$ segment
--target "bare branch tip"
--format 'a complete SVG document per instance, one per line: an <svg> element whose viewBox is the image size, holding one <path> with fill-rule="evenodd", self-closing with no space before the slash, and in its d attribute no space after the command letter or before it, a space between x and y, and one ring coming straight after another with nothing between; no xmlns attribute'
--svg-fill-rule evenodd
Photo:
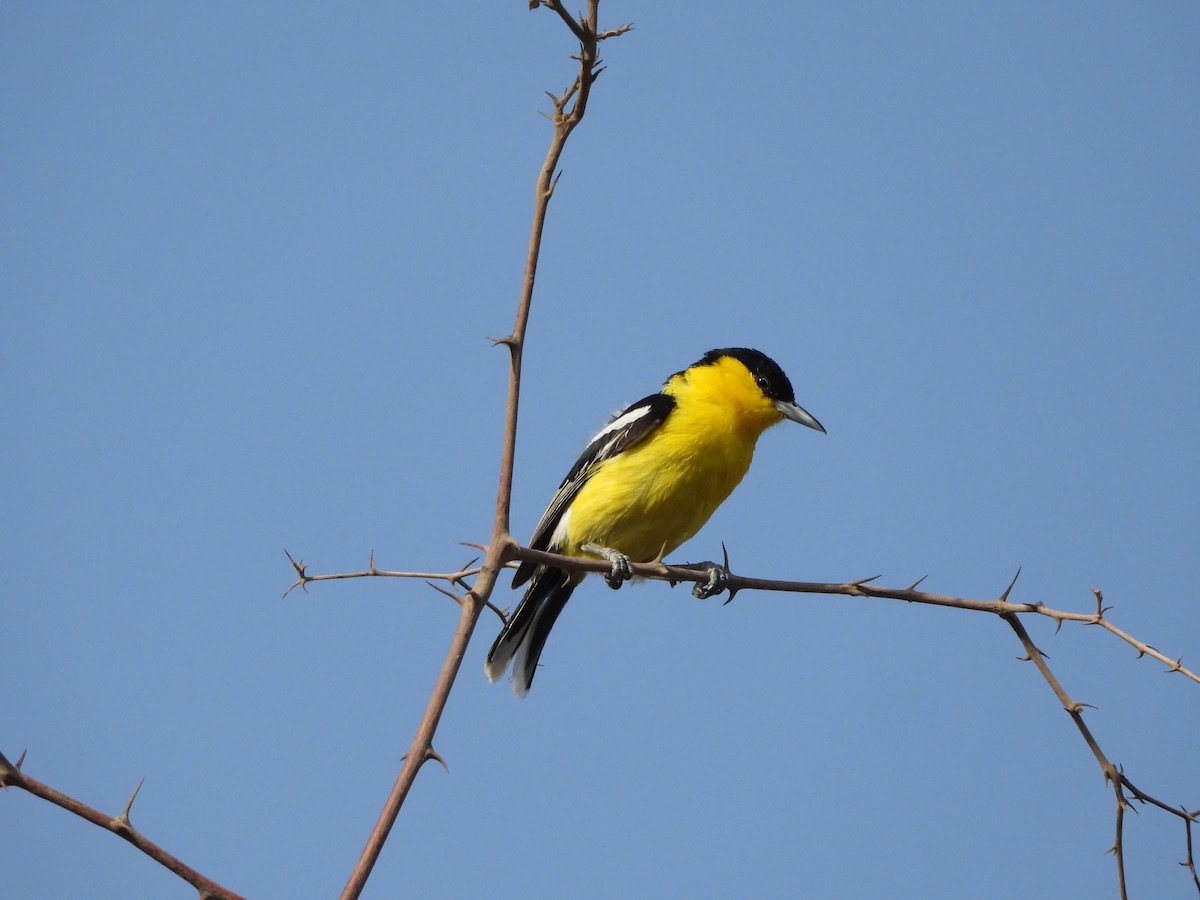
<svg viewBox="0 0 1200 900"><path fill-rule="evenodd" d="M15 765L9 762L4 755L0 752L0 788L6 789L14 782L10 780L14 775L18 774L25 757L25 752L24 750Z"/></svg>
<svg viewBox="0 0 1200 900"><path fill-rule="evenodd" d="M602 41L611 38L618 37L627 33L634 29L634 23L630 22L613 29L608 30L597 35L597 41Z"/></svg>
<svg viewBox="0 0 1200 900"><path fill-rule="evenodd" d="M286 590L282 597L286 598L296 587L300 587L304 593L307 593L306 578L295 582Z"/></svg>
<svg viewBox="0 0 1200 900"><path fill-rule="evenodd" d="M298 561L292 557L290 553L284 547L284 551L291 564L301 579L306 579L306 565L302 560Z"/></svg>

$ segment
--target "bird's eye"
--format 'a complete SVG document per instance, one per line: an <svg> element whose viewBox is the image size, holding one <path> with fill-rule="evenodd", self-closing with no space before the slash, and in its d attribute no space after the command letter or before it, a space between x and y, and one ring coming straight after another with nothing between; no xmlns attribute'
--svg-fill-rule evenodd
<svg viewBox="0 0 1200 900"><path fill-rule="evenodd" d="M765 393L767 392L769 385L769 380L764 376L760 376L756 378L756 383L759 388Z"/></svg>

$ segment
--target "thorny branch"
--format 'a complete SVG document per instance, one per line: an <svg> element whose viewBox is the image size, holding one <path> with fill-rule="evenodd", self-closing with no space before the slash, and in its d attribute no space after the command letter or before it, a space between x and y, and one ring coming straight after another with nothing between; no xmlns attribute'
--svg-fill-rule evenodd
<svg viewBox="0 0 1200 900"><path fill-rule="evenodd" d="M197 889L202 900L243 900L241 896L223 887L190 867L136 830L130 820L132 805L141 787L141 782L134 790L122 813L117 816L109 816L86 804L28 776L22 770L25 753L13 764L0 752L0 788L16 787L58 806L123 838L145 854Z"/></svg>
<svg viewBox="0 0 1200 900"><path fill-rule="evenodd" d="M419 769L430 759L446 764L431 742L479 616L486 607L503 614L488 602L498 574L506 567L517 544L508 532L522 353L547 208L558 180L557 165L569 136L584 117L592 85L602 70L597 52L598 42L628 33L631 24L604 31L598 30L598 0L588 0L586 13L575 20L559 0L531 0L529 8L548 7L562 19L579 43L576 80L560 95L550 94L554 110L549 117L554 126L550 146L537 180L533 220L522 288L513 333L493 342L508 347L510 363L508 391L493 532L481 566L472 562L453 573L390 572L377 569L372 558L367 572L309 576L304 563L289 557L298 577L287 593L297 587L305 591L309 582L364 577L420 577L455 600L461 608L460 618L431 697L396 780L364 848L342 892L342 898L358 898ZM142 837L128 821L133 797L121 816L111 818L25 775L19 768L0 755L0 787L16 786L54 803L121 836L195 886L203 898L238 898ZM449 582L449 589L433 584L435 580Z"/></svg>
<svg viewBox="0 0 1200 900"><path fill-rule="evenodd" d="M742 590L747 590L869 597L997 614L1040 615L1056 621L1056 632L1064 622L1077 622L1087 626L1098 626L1136 649L1139 657L1148 656L1164 664L1166 673L1178 673L1200 685L1200 675L1182 664L1182 657L1172 658L1121 629L1104 616L1112 608L1102 606L1103 595L1098 588L1093 591L1097 606L1095 612L1078 612L1051 608L1042 602L1020 603L1007 601L1012 584L998 600L983 600L951 596L915 590L923 578L903 589L874 585L874 578L835 583L763 579L738 575L729 571L726 564L728 603ZM385 572L374 569L373 560L369 571L327 575L308 575L304 564L291 560L300 578L287 590L316 581L374 576L402 577L452 581L466 588L464 580L480 570L466 568L456 573ZM683 582L704 583L709 577L710 563L673 565L657 562L631 564L635 576L674 584ZM570 557L524 547L516 547L510 552L511 560L525 560L552 565L569 571L607 573L612 565L605 560Z"/></svg>
<svg viewBox="0 0 1200 900"><path fill-rule="evenodd" d="M1070 716L1099 765L1107 783L1113 787L1116 803L1116 837L1111 850L1117 862L1120 897L1127 898L1123 849L1123 821L1129 798L1157 807L1183 820L1186 829L1187 857L1181 864L1189 869L1199 892L1200 884L1192 851L1191 827L1200 815L1200 809L1193 811L1170 805L1138 789L1117 765L1108 760L1083 718L1084 705L1073 701L1051 671L1044 655L1033 643L1019 616L1038 615L1054 619L1057 631L1066 621L1101 627L1138 650L1138 657L1150 656L1167 665L1166 673L1178 673L1200 684L1200 676L1182 665L1182 657L1174 660L1115 626L1104 615L1111 609L1103 605L1102 591L1094 589L1095 611L1087 613L1052 609L1041 602L1019 603L1008 600L1020 574L1019 570L998 599L983 600L949 596L916 590L923 578L903 589L873 585L874 578L835 583L780 581L739 576L729 571L727 552L722 567L725 577L721 580L729 595L725 603L731 602L739 591L746 589L886 599L996 614L1011 626L1026 651L1025 660L1033 662ZM700 586L709 581L713 563L669 565L660 561L630 564L635 576L674 583L695 582L694 594L701 596ZM528 560L572 571L607 573L612 565L606 560L580 559L518 546L511 551L512 560ZM419 573L389 573L402 577L437 577L465 586L463 579L478 570L468 570L436 576ZM351 577L378 574L372 562L371 571L337 576L306 576L304 566L293 561L302 584L322 578Z"/></svg>
<svg viewBox="0 0 1200 900"><path fill-rule="evenodd" d="M1115 840L1110 850L1116 859L1119 892L1122 900L1128 897L1125 872L1123 836L1124 813L1128 805L1126 790L1141 803L1154 805L1182 819L1186 828L1187 858L1182 864L1190 869L1199 890L1191 844L1191 827L1200 815L1200 809L1193 811L1174 807L1164 803L1138 789L1125 775L1123 770L1108 759L1083 719L1084 705L1072 700L1049 668L1045 656L1035 645L1015 612L1007 612L1000 615L1013 629L1026 651L1026 660L1033 662L1067 711L1098 763L1106 781L1114 790L1116 809Z"/></svg>
<svg viewBox="0 0 1200 900"><path fill-rule="evenodd" d="M567 140L585 114L592 85L602 70L597 51L601 33L598 27L598 0L588 0L586 13L574 20L559 0L540 0L541 4L559 15L579 43L578 69L573 83L559 96L551 95L554 112L549 117L554 127L547 153L536 181L533 216L523 281L512 334L493 342L509 350L509 373L499 477L492 533L474 583L461 595L450 593L461 608L459 622L425 712L415 734L403 766L341 895L346 900L359 897L421 766L431 758L437 758L431 743L480 614L488 604L498 576L508 563L517 544L508 531L519 402L522 353L531 306L545 218L559 175L555 173ZM625 27L604 35L611 36L630 30ZM460 579L451 578L451 587L461 587ZM300 579L304 581L304 572L298 568Z"/></svg>

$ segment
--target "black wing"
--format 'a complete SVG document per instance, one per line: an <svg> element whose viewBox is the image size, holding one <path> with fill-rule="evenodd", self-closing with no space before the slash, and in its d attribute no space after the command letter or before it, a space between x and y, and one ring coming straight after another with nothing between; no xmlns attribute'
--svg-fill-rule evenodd
<svg viewBox="0 0 1200 900"><path fill-rule="evenodd" d="M561 518L599 463L612 458L641 442L664 422L676 405L674 398L662 393L657 393L641 399L616 415L590 442L563 481L537 526L529 545L533 549L550 550L550 540ZM518 587L530 578L538 566L534 563L526 561L521 563L514 577L513 588Z"/></svg>

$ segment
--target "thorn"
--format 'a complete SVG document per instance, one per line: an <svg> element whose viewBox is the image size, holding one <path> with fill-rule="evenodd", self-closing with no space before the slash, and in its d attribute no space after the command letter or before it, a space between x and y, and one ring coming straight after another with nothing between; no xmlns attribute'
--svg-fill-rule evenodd
<svg viewBox="0 0 1200 900"><path fill-rule="evenodd" d="M464 546L479 550L485 553L488 549L487 545L473 542L460 541L459 545Z"/></svg>
<svg viewBox="0 0 1200 900"><path fill-rule="evenodd" d="M448 766L445 761L432 747L428 747L425 751L422 758L422 763L431 759L434 759L439 762L447 773L449 773ZM401 758L402 763L407 760L408 755L406 752Z"/></svg>
<svg viewBox="0 0 1200 900"><path fill-rule="evenodd" d="M846 585L852 589L858 589L874 581L879 579L882 575L878 575L851 582Z"/></svg>
<svg viewBox="0 0 1200 900"><path fill-rule="evenodd" d="M928 576L927 575L923 575L911 584L910 584L906 590L911 591L915 590Z"/></svg>
<svg viewBox="0 0 1200 900"><path fill-rule="evenodd" d="M307 594L307 589L306 585L308 580L310 580L306 574L306 566L304 562L295 560L285 548L284 551L299 578L285 592L283 596L285 598L298 586Z"/></svg>
<svg viewBox="0 0 1200 900"><path fill-rule="evenodd" d="M726 576L730 576L732 574L730 570L730 558L728 550L724 541L721 541L723 562L722 567L724 569ZM725 586L728 595L726 600L721 605L726 606L734 600L741 588L736 586L729 585L727 577Z"/></svg>
<svg viewBox="0 0 1200 900"><path fill-rule="evenodd" d="M1006 602L1021 573L1021 567L1018 568L1007 588L1004 591L1000 598L1000 602Z"/></svg>
<svg viewBox="0 0 1200 900"><path fill-rule="evenodd" d="M14 774L19 771L25 758L25 750L21 754L15 765L11 763L0 753L0 789L7 789L13 782L8 779Z"/></svg>
<svg viewBox="0 0 1200 900"><path fill-rule="evenodd" d="M432 759L440 763L446 773L449 774L449 770L448 765L442 756L438 754L431 746L426 749L425 756L426 760Z"/></svg>
<svg viewBox="0 0 1200 900"><path fill-rule="evenodd" d="M291 564L301 578L304 578L305 565L302 561L298 562L294 559L288 551L284 548L285 555L287 556Z"/></svg>
<svg viewBox="0 0 1200 900"><path fill-rule="evenodd" d="M461 607L463 602L463 598L449 590L433 583L429 581L424 582L430 587L439 592L449 597L457 603Z"/></svg>
<svg viewBox="0 0 1200 900"><path fill-rule="evenodd" d="M1061 629L1063 622L1063 618L1056 618L1056 624L1055 635L1057 635Z"/></svg>
<svg viewBox="0 0 1200 900"><path fill-rule="evenodd" d="M132 832L135 830L132 825L130 819L130 814L132 806L143 784L145 779L143 778L134 790L129 799L122 814L118 817L112 823L117 830Z"/></svg>

